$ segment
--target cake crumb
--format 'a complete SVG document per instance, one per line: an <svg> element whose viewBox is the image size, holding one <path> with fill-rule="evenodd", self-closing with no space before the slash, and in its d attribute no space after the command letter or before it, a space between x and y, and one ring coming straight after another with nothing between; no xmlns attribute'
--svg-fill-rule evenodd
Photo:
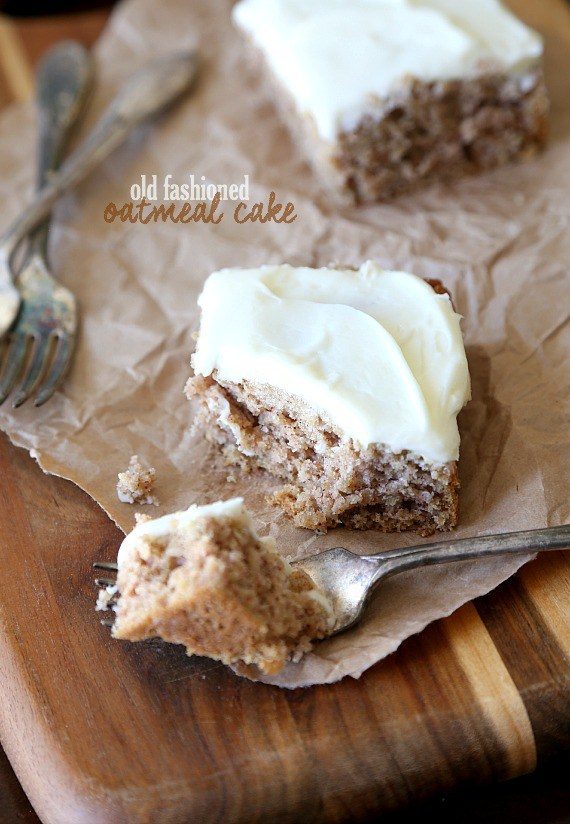
<svg viewBox="0 0 570 824"><path fill-rule="evenodd" d="M151 520L152 520L151 516L145 513L141 513L137 512L134 517L135 517L135 525L139 525L147 522Z"/></svg>
<svg viewBox="0 0 570 824"><path fill-rule="evenodd" d="M130 457L128 469L123 472L118 473L117 494L120 501L124 503L144 505L159 505L158 499L152 494L154 485L156 481L156 470L152 467L145 467L141 462L137 454Z"/></svg>
<svg viewBox="0 0 570 824"><path fill-rule="evenodd" d="M116 596L118 592L118 588L115 584L111 586L108 586L99 590L96 605L95 607L96 611L105 611L109 609L116 609Z"/></svg>

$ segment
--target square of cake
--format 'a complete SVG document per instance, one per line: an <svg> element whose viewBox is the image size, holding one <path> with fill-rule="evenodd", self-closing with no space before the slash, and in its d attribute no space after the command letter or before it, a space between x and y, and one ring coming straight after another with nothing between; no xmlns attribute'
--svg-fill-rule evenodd
<svg viewBox="0 0 570 824"><path fill-rule="evenodd" d="M389 531L415 530L425 535L454 527L457 520L459 435L456 416L470 396L470 381L460 325L448 294L439 282L429 282L409 273L385 270L370 260L357 270L336 268L310 269L279 265L250 269L225 269L210 275L198 300L201 311L200 329L192 364L195 375L188 380L186 394L197 402L196 424L224 453L226 462L264 469L284 483L273 499L301 527L323 530L342 524L348 527Z"/></svg>
<svg viewBox="0 0 570 824"><path fill-rule="evenodd" d="M548 103L541 65L543 48L540 36L517 19L497 0L247 0L241 0L234 8L233 19L249 40L274 81L276 103L327 186L359 202L385 199L436 178L450 178L498 166L509 161L530 156L546 142Z"/></svg>
<svg viewBox="0 0 570 824"><path fill-rule="evenodd" d="M97 608L108 608L109 600L119 594L115 608L116 616L112 632L115 638L136 641L157 637L186 647L188 654L204 655L230 664L238 662L257 665L262 672L274 675L290 659L296 660L311 647L311 641L329 635L334 624L332 605L304 571L292 567L278 554L273 538L258 536L241 498L201 506L193 505L187 510L140 522L124 540L119 550L117 584L109 592L103 590Z"/></svg>

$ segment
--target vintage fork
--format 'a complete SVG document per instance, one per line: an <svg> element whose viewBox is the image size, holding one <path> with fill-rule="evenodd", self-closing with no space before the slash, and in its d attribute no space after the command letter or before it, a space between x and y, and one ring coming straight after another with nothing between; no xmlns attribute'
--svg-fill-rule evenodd
<svg viewBox="0 0 570 824"><path fill-rule="evenodd" d="M21 383L12 405L18 407L25 402L36 389L35 405L40 406L52 396L64 375L73 353L77 323L77 302L71 291L56 282L50 271L47 255L49 217L30 237L29 255L15 282L22 300L17 322L8 339L5 354L5 368L0 374L0 405L5 401L19 379ZM40 133L39 140L38 187L40 191L48 182L51 173L57 169L70 134L84 108L93 80L93 64L89 53L78 42L63 42L49 51L40 64L37 79L37 99Z"/></svg>
<svg viewBox="0 0 570 824"><path fill-rule="evenodd" d="M134 128L161 112L179 98L191 87L197 75L198 67L198 57L195 51L183 51L154 60L138 72L123 86L83 144L67 158L59 170L50 175L49 180L33 201L0 239L0 339L7 333L18 315L19 295L14 288L13 263L15 253L24 239L46 219L58 198L81 181L114 150L120 145Z"/></svg>
<svg viewBox="0 0 570 824"><path fill-rule="evenodd" d="M529 554L545 550L560 550L570 547L570 524L548 528L476 537L390 550L367 556L360 556L342 547L332 548L306 558L293 561L292 565L307 572L320 589L329 597L333 605L336 622L331 634L336 634L349 628L360 620L373 592L381 581L397 573L420 567L516 554ZM92 567L111 573L117 572L117 564L110 562L97 562ZM95 579L96 586L114 588L115 578L107 576ZM108 603L109 609L115 605L118 593L111 591ZM101 623L112 627L112 619L104 619Z"/></svg>

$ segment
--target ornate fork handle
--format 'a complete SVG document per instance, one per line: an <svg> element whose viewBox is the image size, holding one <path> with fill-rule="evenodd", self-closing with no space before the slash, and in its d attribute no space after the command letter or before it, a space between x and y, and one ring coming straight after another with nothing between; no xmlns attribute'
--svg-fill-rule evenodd
<svg viewBox="0 0 570 824"><path fill-rule="evenodd" d="M79 43L72 41L64 41L48 53L39 66L37 77L37 98L39 123L38 170L38 191L49 184L50 178L59 165L70 134L84 107L93 85L93 63L89 54ZM31 238L32 251L45 259L49 222L49 217L39 226Z"/></svg>
<svg viewBox="0 0 570 824"><path fill-rule="evenodd" d="M183 52L175 55L159 59L135 74L119 93L84 144L73 153L42 189L32 203L8 230L0 241L0 253L8 263L20 242L46 218L59 197L82 180L117 147L121 144L132 129L173 102L190 86L196 75L198 62L196 52Z"/></svg>
<svg viewBox="0 0 570 824"><path fill-rule="evenodd" d="M532 553L547 550L556 550L570 547L570 524L555 527L462 539L398 549L362 557L378 566L378 575L383 578L390 574L418 567L467 560L473 560L491 556Z"/></svg>

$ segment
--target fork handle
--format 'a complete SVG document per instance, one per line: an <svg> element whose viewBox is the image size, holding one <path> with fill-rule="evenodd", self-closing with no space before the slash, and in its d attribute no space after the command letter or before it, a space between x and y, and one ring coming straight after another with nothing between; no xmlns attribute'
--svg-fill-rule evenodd
<svg viewBox="0 0 570 824"><path fill-rule="evenodd" d="M131 130L172 103L188 88L195 78L197 70L197 56L195 52L180 52L173 55L155 60L134 75L125 85L103 115L86 141L67 159L58 172L53 174L32 203L12 225L0 241L0 254L9 262L21 241L47 217L57 199L64 193L82 180L116 148L122 143Z"/></svg>
<svg viewBox="0 0 570 824"><path fill-rule="evenodd" d="M89 52L80 44L74 41L64 41L48 51L40 63L37 76L37 103L39 123L38 164L38 191L49 183L51 174L59 167L68 139L82 112L93 84L94 70L93 62ZM32 251L45 257L49 224L49 216L37 229L32 238Z"/></svg>
<svg viewBox="0 0 570 824"><path fill-rule="evenodd" d="M570 524L555 527L454 540L392 550L363 557L382 568L382 576L423 566L495 556L532 553L547 550L557 550L570 547Z"/></svg>

